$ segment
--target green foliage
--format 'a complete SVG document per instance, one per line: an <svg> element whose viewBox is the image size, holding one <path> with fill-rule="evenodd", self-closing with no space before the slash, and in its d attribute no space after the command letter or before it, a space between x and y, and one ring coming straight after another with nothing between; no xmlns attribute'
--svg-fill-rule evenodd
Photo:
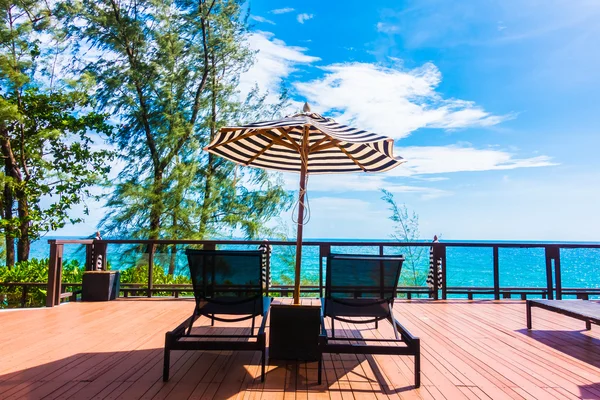
<svg viewBox="0 0 600 400"><path fill-rule="evenodd" d="M46 232L64 227L68 223L80 223L84 218L71 216L69 212L74 205L84 204L84 216L88 213L85 200L93 196L89 188L102 181L110 169L106 162L111 160L111 153L105 150L95 150L93 137L107 137L112 130L105 122L106 116L89 110L92 104L88 79L55 79L62 39L54 29L55 24L48 3L31 0L0 1L1 22L0 27L0 128L0 147L4 163L4 173L0 177L3 210L0 228L6 239L6 263L10 268L14 261L14 238L18 238L18 261L28 260L30 243Z"/></svg>
<svg viewBox="0 0 600 400"><path fill-rule="evenodd" d="M46 283L48 279L48 273L49 259L31 259L30 260L16 263L13 268L9 268L0 266L0 308L20 306L23 288L19 286L1 285L5 283L31 283L35 282ZM147 283L148 273L148 264L141 261L138 265L121 270L120 283ZM157 285L174 284L191 284L191 279L184 275L170 275L165 272L165 268L155 263L153 271L153 284ZM71 260L63 263L63 283L81 283L84 271L84 267L76 260ZM46 286L28 288L26 307L39 307L45 305L46 295ZM156 295L171 295L166 293L156 293ZM72 287L67 286L67 290L72 290Z"/></svg>
<svg viewBox="0 0 600 400"><path fill-rule="evenodd" d="M241 0L161 1L142 0L117 2L112 0L78 0L61 4L59 13L70 37L77 43L89 43L102 55L95 60L81 59L85 69L97 84L96 98L100 111L118 115L118 128L113 140L126 164L107 201L108 213L101 223L104 234L137 238L177 238L200 239L239 229L248 237L256 237L266 221L289 204L289 196L282 188L281 181L262 170L234 166L231 162L201 151L215 136L219 127L277 114L285 102L285 95L276 106L266 105L265 96L254 89L245 101L239 101L237 86L240 74L251 65L253 56L246 44L247 29ZM171 275L175 265L171 263L168 270Z"/></svg>
<svg viewBox="0 0 600 400"><path fill-rule="evenodd" d="M191 280L188 276L182 275L170 275L166 273L164 268L159 265L154 265L153 272L153 284L157 285L172 284L191 284ZM121 271L121 283L142 283L146 284L148 280L148 264L139 264L139 265L128 268Z"/></svg>
<svg viewBox="0 0 600 400"><path fill-rule="evenodd" d="M5 308L20 305L24 287L16 286L1 285L4 283L33 282L46 283L48 279L48 271L49 259L31 259L29 260L16 263L14 268L0 267L0 308ZM81 283L84 269L77 260L71 260L63 264L63 282L68 283ZM45 303L47 290L45 286L29 287L25 307L36 307L43 306Z"/></svg>
<svg viewBox="0 0 600 400"><path fill-rule="evenodd" d="M405 204L399 205L397 204L392 193L382 188L381 190L383 194L382 199L388 204L388 208L391 212L390 220L394 222L394 231L391 235L394 239L400 242L415 242L420 240L419 223L418 215L414 211L410 213ZM424 286L426 282L428 271L423 269L424 262L426 262L428 255L428 247L419 247L407 246L400 249L405 258L403 269L400 279L400 286Z"/></svg>
<svg viewBox="0 0 600 400"><path fill-rule="evenodd" d="M106 150L94 150L91 133L110 135L110 129L105 122L105 116L95 113L81 113L81 108L86 106L86 101L82 101L82 94L78 92L45 93L36 88L24 90L21 95L24 116L20 128L24 131L25 146L15 148L15 158L22 160L22 168L25 173L23 181L19 182L12 178L11 185L25 194L29 207L27 219L29 240L35 240L43 233L64 227L68 223L76 224L83 221L83 217L71 217L68 212L73 206L82 203L84 199L94 197L90 190L93 185L102 181L111 168L105 162L111 159L111 153ZM23 221L17 218L13 223L18 227ZM84 215L88 214L88 207L84 204ZM42 198L51 200L42 205ZM6 219L3 223L10 224Z"/></svg>

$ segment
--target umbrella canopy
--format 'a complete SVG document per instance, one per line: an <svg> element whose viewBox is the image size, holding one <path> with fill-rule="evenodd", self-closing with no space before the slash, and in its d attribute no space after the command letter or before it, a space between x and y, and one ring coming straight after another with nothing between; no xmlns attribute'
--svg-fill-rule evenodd
<svg viewBox="0 0 600 400"><path fill-rule="evenodd" d="M305 104L305 112L273 121L258 122L242 126L221 128L218 134L205 150L242 165L287 172L300 172L300 187L298 207L298 226L294 298L294 303L299 305L300 265L301 261L302 231L304 212L304 199L308 174L367 172L384 172L403 163L402 157L393 157L393 139L340 124L329 118L310 112L309 106Z"/></svg>
<svg viewBox="0 0 600 400"><path fill-rule="evenodd" d="M206 150L235 162L243 165L288 172L301 172L305 158L308 162L306 174L364 172L382 172L393 168L402 163L402 158L393 158L393 140L389 138L365 131L349 127L315 113L304 113L273 121L259 122L243 126L222 128Z"/></svg>

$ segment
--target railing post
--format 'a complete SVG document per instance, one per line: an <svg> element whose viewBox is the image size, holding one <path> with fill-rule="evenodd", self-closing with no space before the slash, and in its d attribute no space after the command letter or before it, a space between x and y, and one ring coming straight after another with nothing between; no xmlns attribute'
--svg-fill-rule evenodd
<svg viewBox="0 0 600 400"><path fill-rule="evenodd" d="M433 251L433 259L432 261L433 265L429 267L433 269L433 300L439 300L439 293L438 295L439 287L438 270L438 266L441 262L441 253L442 245L436 242L432 243ZM445 269L442 267L443 271ZM441 272L444 273L444 271Z"/></svg>
<svg viewBox="0 0 600 400"><path fill-rule="evenodd" d="M57 279L55 283L55 305L60 305L62 290L62 276L63 256L64 244L57 244L57 255L58 260L56 274Z"/></svg>
<svg viewBox="0 0 600 400"><path fill-rule="evenodd" d="M441 253L440 257L441 257L442 280L441 284L442 288L442 299L445 300L447 299L447 273L446 252L446 246L442 245L441 249Z"/></svg>
<svg viewBox="0 0 600 400"><path fill-rule="evenodd" d="M60 304L62 272L63 244L57 244L55 240L49 240L50 246L50 255L48 273L48 281L46 301L46 307L52 307Z"/></svg>
<svg viewBox="0 0 600 400"><path fill-rule="evenodd" d="M153 241L149 246L148 251L149 255L148 264L148 285L147 296L148 298L152 297L153 281L153 266L154 262L155 244Z"/></svg>
<svg viewBox="0 0 600 400"><path fill-rule="evenodd" d="M554 246L553 251L555 274L556 296L556 300L562 300L562 280L561 276L560 253L560 248Z"/></svg>
<svg viewBox="0 0 600 400"><path fill-rule="evenodd" d="M328 257L330 255L331 247L330 245L321 245L323 244L319 245L319 297L323 297L323 259L324 257Z"/></svg>
<svg viewBox="0 0 600 400"><path fill-rule="evenodd" d="M496 300L500 300L500 295L499 272L499 250L498 246L494 246L493 249L493 268L494 290L494 299Z"/></svg>
<svg viewBox="0 0 600 400"><path fill-rule="evenodd" d="M548 291L547 295L549 300L553 300L554 298L553 290L552 267L552 250L549 246L545 246L545 255L546 269L547 291Z"/></svg>
<svg viewBox="0 0 600 400"><path fill-rule="evenodd" d="M47 292L46 299L46 307L54 307L54 295L56 275L57 261L57 245L55 240L49 240L50 248L49 262L48 271Z"/></svg>

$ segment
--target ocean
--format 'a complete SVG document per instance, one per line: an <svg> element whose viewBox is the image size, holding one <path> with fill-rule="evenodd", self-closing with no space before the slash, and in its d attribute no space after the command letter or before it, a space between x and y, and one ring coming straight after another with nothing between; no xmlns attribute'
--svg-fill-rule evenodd
<svg viewBox="0 0 600 400"><path fill-rule="evenodd" d="M447 286L470 286L493 287L493 255L491 247L479 247L460 248L447 247ZM546 287L546 282L544 248L525 249L499 248L499 260L500 282L501 287ZM561 249L562 284L564 288L600 288L600 249ZM292 280L295 256L295 246L273 246L271 261L272 284L286 284ZM422 255L412 257L413 262L405 262L401 276L401 284L410 285L424 285L429 263L429 247L402 248L405 257L410 250L414 253L422 249ZM112 269L124 269L141 262L147 261L147 254L134 250L132 246L108 244L108 261ZM319 251L317 246L303 246L302 278L305 282L317 284L319 275ZM343 243L349 241L364 241L359 239L346 240L324 239L306 239L317 240L339 241L340 246L332 246L331 251L337 253L378 254L378 248L374 246L344 247ZM78 239L74 237L48 237L32 243L31 257L40 258L47 258L49 254L48 239ZM66 244L64 250L64 262L75 259L83 264L85 259L85 250L83 246ZM188 275L184 246L179 246L176 255L176 274ZM170 253L157 252L155 256L155 268L167 268L171 257ZM257 246L229 245L219 248L236 249L255 249ZM384 249L386 254L398 254L400 249L389 247ZM475 243L486 244L484 240ZM531 244L537 242L517 242ZM375 240L363 240L367 243ZM443 241L449 244L453 241Z"/></svg>

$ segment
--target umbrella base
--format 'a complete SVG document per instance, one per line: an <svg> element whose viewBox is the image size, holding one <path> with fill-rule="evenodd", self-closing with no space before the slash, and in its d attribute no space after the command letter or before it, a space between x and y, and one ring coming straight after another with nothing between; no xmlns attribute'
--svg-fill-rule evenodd
<svg viewBox="0 0 600 400"><path fill-rule="evenodd" d="M269 359L312 361L317 361L319 357L318 348L318 338L320 331L320 318L321 306L294 305L272 305L270 311Z"/></svg>

